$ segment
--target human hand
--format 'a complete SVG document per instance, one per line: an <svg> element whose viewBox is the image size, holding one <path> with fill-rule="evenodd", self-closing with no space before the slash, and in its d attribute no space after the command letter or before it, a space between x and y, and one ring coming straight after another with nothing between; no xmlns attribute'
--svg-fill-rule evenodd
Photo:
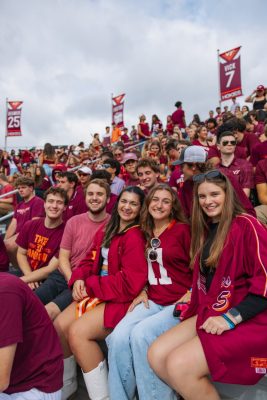
<svg viewBox="0 0 267 400"><path fill-rule="evenodd" d="M147 293L145 290L142 290L140 294L134 299L129 307L127 312L130 312L134 310L135 306L136 306L141 303L144 303L145 308L149 309L149 305Z"/></svg>
<svg viewBox="0 0 267 400"><path fill-rule="evenodd" d="M191 291L188 290L175 304L180 303L190 303L191 299L191 295L192 295Z"/></svg>
<svg viewBox="0 0 267 400"><path fill-rule="evenodd" d="M221 316L216 316L212 317L209 317L199 328L205 330L206 333L210 333L214 335L220 335L225 331L227 331L231 329L229 325L225 319Z"/></svg>
<svg viewBox="0 0 267 400"><path fill-rule="evenodd" d="M85 289L85 285L83 280L76 280L73 286L72 296L75 301L80 301L85 297L87 296L87 293Z"/></svg>
<svg viewBox="0 0 267 400"><path fill-rule="evenodd" d="M40 285L40 283L38 282L32 282L28 283L28 285L29 286L31 290L33 290L37 289Z"/></svg>

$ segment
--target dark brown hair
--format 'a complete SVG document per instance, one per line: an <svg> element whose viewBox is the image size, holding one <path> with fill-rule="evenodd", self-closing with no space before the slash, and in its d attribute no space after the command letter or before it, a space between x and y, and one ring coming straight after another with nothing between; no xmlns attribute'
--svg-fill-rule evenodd
<svg viewBox="0 0 267 400"><path fill-rule="evenodd" d="M231 183L226 176L221 173L217 176L212 178L205 177L201 182L196 182L194 186L194 196L192 218L192 235L190 252L191 260L191 266L193 266L199 253L201 257L206 237L209 230L209 219L202 209L199 203L198 193L198 189L201 184L206 181L214 184L222 189L225 193L225 200L217 231L214 240L210 249L210 254L206 261L206 265L211 268L216 268L221 254L225 245L230 227L235 216L245 212L235 193Z"/></svg>

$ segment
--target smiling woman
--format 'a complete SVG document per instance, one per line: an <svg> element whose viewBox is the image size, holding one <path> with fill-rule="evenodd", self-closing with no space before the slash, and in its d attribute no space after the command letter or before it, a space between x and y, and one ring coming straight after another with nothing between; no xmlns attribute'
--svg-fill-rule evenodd
<svg viewBox="0 0 267 400"><path fill-rule="evenodd" d="M139 227L139 216L144 197L143 191L137 187L126 187L121 193L113 210L110 220L105 229L101 228L98 232L87 256L73 272L69 284L73 291L74 302L55 320L55 325L60 337L66 359L73 353L82 370L89 395L92 400L108 398L107 382L107 367L102 352L97 344L97 340L103 340L124 316L131 302L138 294L147 282L147 264L145 258L145 243L143 235ZM94 191L91 183L88 194L91 206L99 207L101 202L100 193Z"/></svg>
<svg viewBox="0 0 267 400"><path fill-rule="evenodd" d="M194 200L192 220L192 240L191 249L192 267L194 271L192 298L188 309L182 315L182 323L165 333L154 342L148 352L149 363L159 376L163 380L186 400L200 399L219 400L219 396L208 375L215 381L233 384L253 385L264 376L266 370L257 368L257 363L267 356L266 344L267 336L266 329L261 328L267 324L267 253L265 244L267 232L265 227L252 216L245 214L228 179L218 169L195 176Z"/></svg>
<svg viewBox="0 0 267 400"><path fill-rule="evenodd" d="M147 360L147 349L156 337L179 322L173 315L174 305L190 288L192 275L189 265L190 229L182 212L180 204L175 193L168 185L160 184L151 189L147 196L141 212L141 225L146 237L146 252L148 267L148 281L147 286L133 302L127 314L110 335L106 339L109 349L109 377L110 399L114 400L118 399L125 400L134 398L134 394L137 386L139 400L148 400L157 398L166 399L176 399L176 394L155 375L149 366Z"/></svg>

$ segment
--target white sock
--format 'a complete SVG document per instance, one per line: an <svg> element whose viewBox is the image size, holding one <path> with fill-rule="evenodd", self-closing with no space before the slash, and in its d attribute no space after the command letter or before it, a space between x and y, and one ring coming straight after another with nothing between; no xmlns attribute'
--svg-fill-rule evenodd
<svg viewBox="0 0 267 400"><path fill-rule="evenodd" d="M99 364L96 368L89 372L85 373L83 371L83 375L86 386L88 393L89 396L91 400L109 400L108 383L108 372L106 360L103 360L105 361L99 363Z"/></svg>

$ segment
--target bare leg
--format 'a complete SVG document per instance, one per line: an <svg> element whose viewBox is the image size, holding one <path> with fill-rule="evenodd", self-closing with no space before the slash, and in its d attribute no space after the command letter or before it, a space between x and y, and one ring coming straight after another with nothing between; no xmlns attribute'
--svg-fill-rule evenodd
<svg viewBox="0 0 267 400"><path fill-rule="evenodd" d="M199 337L197 336L183 344L169 354L166 361L166 372L167 378L166 382L178 393L186 400L220 400L220 398L214 386L213 386L208 378L209 370L203 349Z"/></svg>
<svg viewBox="0 0 267 400"><path fill-rule="evenodd" d="M45 307L48 314L51 320L54 321L56 318L61 312L61 311L57 305L53 302L51 302L47 304L46 303Z"/></svg>
<svg viewBox="0 0 267 400"><path fill-rule="evenodd" d="M192 339L197 335L196 330L196 316L182 322L178 325L169 330L157 338L150 347L148 351L148 360L151 366L156 373L161 379L165 381L167 380L166 369L166 362L169 355L173 351L184 343Z"/></svg>
<svg viewBox="0 0 267 400"><path fill-rule="evenodd" d="M90 372L91 370L95 369L104 358L103 354L96 340L104 340L111 330L104 328L104 315L105 303L101 303L93 309L86 313L72 324L69 330L69 345L77 361L84 373Z"/></svg>
<svg viewBox="0 0 267 400"><path fill-rule="evenodd" d="M54 325L60 339L61 344L64 355L64 358L69 358L72 354L72 353L68 344L68 342L69 330L71 325L75 320L75 318L76 302L74 302L69 306L61 313L58 316L54 321Z"/></svg>

